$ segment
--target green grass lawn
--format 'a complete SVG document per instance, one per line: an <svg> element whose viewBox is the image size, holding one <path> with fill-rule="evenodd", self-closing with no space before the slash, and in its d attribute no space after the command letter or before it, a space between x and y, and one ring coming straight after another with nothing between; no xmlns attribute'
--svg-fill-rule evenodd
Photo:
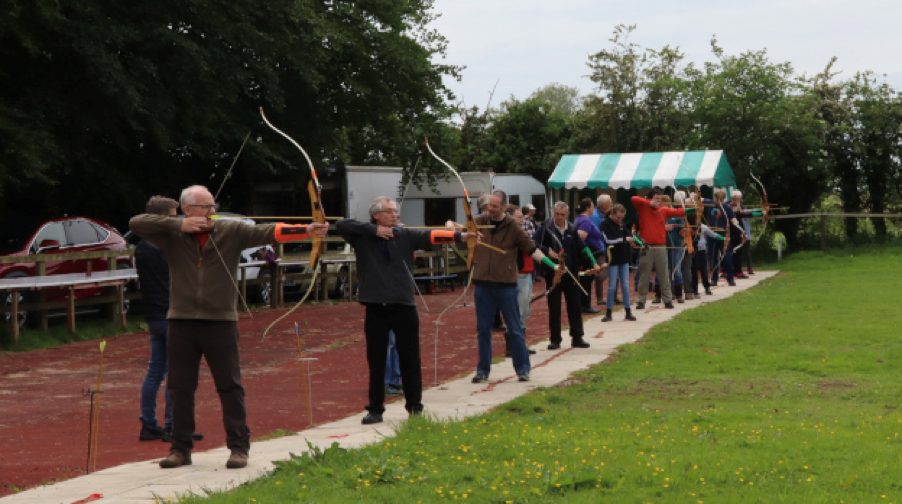
<svg viewBox="0 0 902 504"><path fill-rule="evenodd" d="M635 344L623 346L609 361L576 375L566 386L537 390L486 415L451 423L416 418L404 423L398 436L359 450L311 450L281 464L275 473L231 492L212 495L211 502L422 503L460 501L487 503L568 502L689 503L776 502L902 503L902 415L899 410L902 375L899 371L902 319L899 266L902 247L891 246L824 253L800 253L778 264L783 273L753 289L681 314Z"/></svg>
<svg viewBox="0 0 902 504"><path fill-rule="evenodd" d="M107 317L95 314L77 316L75 333L70 333L64 317L56 317L51 320L48 331L44 331L34 328L26 328L21 331L18 344L16 344L10 327L4 323L0 329L0 351L23 352L53 347L75 342L97 339L123 334L147 330L147 326L143 316L130 313L127 319L127 327L123 328L119 323L109 321Z"/></svg>

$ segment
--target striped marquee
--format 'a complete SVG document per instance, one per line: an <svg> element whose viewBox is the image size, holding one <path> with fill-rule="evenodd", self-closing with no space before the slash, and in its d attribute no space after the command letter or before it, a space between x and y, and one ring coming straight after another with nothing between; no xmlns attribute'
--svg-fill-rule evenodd
<svg viewBox="0 0 902 504"><path fill-rule="evenodd" d="M735 176L722 150L714 151L678 151L651 153L629 153L566 155L562 157L548 182L550 189L628 189L702 186L717 187L735 186Z"/></svg>

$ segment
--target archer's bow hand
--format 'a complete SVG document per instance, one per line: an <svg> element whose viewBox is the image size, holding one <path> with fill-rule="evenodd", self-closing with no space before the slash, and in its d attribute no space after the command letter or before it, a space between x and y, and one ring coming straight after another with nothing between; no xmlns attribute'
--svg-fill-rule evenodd
<svg viewBox="0 0 902 504"><path fill-rule="evenodd" d="M321 238L326 237L330 225L327 221L326 223L313 222L307 225L308 233L309 235L314 233Z"/></svg>
<svg viewBox="0 0 902 504"><path fill-rule="evenodd" d="M461 234L461 238L463 241L467 241L470 237L475 236L476 236L477 240L477 242L481 242L483 235L481 232L469 233L471 232L462 232Z"/></svg>

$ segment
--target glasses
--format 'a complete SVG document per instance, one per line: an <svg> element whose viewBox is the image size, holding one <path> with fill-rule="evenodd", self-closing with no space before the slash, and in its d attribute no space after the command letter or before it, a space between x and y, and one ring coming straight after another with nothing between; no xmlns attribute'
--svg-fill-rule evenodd
<svg viewBox="0 0 902 504"><path fill-rule="evenodd" d="M202 205L190 204L185 206L187 206L196 207L201 209L205 212L209 212L211 209L215 211L219 209L220 205L217 203L213 203L215 204L206 205Z"/></svg>
<svg viewBox="0 0 902 504"><path fill-rule="evenodd" d="M396 214L399 212L395 209L386 209L381 211L384 213L392 214Z"/></svg>

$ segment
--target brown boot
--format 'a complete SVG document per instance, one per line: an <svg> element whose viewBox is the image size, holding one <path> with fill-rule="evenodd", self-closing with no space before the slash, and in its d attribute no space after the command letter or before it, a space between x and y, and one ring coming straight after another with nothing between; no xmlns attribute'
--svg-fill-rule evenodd
<svg viewBox="0 0 902 504"><path fill-rule="evenodd" d="M226 464L226 468L232 469L243 468L247 466L248 460L248 455L245 453L236 450L232 450L231 454Z"/></svg>
<svg viewBox="0 0 902 504"><path fill-rule="evenodd" d="M683 292L683 286L681 285L677 285L679 286L674 286L673 292L675 298L678 303L684 303Z"/></svg>
<svg viewBox="0 0 902 504"><path fill-rule="evenodd" d="M172 450L169 456L161 460L159 464L160 468L174 468L186 465L191 465L192 461L190 455L184 453L178 450Z"/></svg>

